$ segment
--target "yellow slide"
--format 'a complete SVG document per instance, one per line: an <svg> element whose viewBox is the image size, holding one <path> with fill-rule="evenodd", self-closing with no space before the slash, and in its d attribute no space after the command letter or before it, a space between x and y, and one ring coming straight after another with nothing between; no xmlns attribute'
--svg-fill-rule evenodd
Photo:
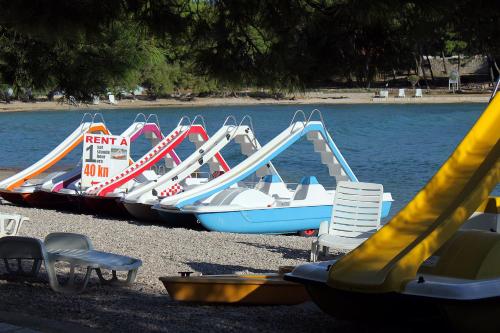
<svg viewBox="0 0 500 333"><path fill-rule="evenodd" d="M333 265L329 273L328 285L338 289L377 293L402 291L408 281L415 278L419 266L454 234L467 219L488 197L500 180L500 94L497 94L473 127L449 158L421 191L392 220L360 246Z"/></svg>

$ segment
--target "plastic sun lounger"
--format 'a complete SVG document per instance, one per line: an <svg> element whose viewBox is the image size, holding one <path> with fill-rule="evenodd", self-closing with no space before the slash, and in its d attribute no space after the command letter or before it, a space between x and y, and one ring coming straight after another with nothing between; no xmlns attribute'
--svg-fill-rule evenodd
<svg viewBox="0 0 500 333"><path fill-rule="evenodd" d="M20 229L23 222L29 220L28 218L17 214L8 214L0 212L0 237L9 236L13 236L17 235Z"/></svg>
<svg viewBox="0 0 500 333"><path fill-rule="evenodd" d="M84 235L69 233L53 233L48 235L43 244L39 239L26 237L7 236L0 239L0 256L4 261L8 273L26 276L37 277L43 260L51 288L57 292L72 294L82 292L86 287L92 272L95 269L101 283L113 283L118 282L129 284L134 282L138 269L142 264L141 260L119 255L94 250L90 239ZM64 286L59 283L54 265L58 261L62 261L70 264L69 278ZM86 267L86 273L80 286L75 285L75 266ZM25 272L22 266L22 260L33 260L31 271ZM117 271L128 271L127 280L119 281L116 274ZM103 277L101 269L107 269L112 270L112 277L109 281ZM17 270L12 270L9 260L17 260Z"/></svg>

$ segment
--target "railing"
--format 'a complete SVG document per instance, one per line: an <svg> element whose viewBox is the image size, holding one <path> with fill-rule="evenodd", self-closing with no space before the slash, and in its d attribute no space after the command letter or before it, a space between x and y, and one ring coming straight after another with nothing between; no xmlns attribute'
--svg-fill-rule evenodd
<svg viewBox="0 0 500 333"><path fill-rule="evenodd" d="M299 123L299 121L295 121L295 120L298 115L302 115L303 119L304 119L302 122L304 125L307 120L306 121L306 116L303 110L297 110L294 114L290 123L289 126L292 126L290 133L292 133L297 123ZM293 123L293 127L292 125Z"/></svg>
<svg viewBox="0 0 500 333"><path fill-rule="evenodd" d="M80 125L84 123L84 122L88 115L90 117L90 121L92 121L92 114L90 113L86 113L88 112L84 113L84 114L81 120Z"/></svg>
<svg viewBox="0 0 500 333"><path fill-rule="evenodd" d="M307 118L306 115L303 110L297 110L294 114L289 126L292 126L290 133L294 132L295 127L298 123L302 123L303 125L302 131L306 130L305 129L312 120L313 115L317 114L324 129L327 131L326 125L324 121L324 119L320 110L316 109L313 109ZM298 115L302 115L303 121L295 121Z"/></svg>
<svg viewBox="0 0 500 333"><path fill-rule="evenodd" d="M157 114L149 114L145 121L147 123L149 123L151 118L153 118L154 122L157 126L160 131L161 131L161 129L159 121Z"/></svg>
<svg viewBox="0 0 500 333"><path fill-rule="evenodd" d="M195 122L199 119L201 119L201 122L204 129L206 130L207 127L206 126L205 120L203 116L201 115L196 115L192 122L191 121L190 128L195 124Z"/></svg>
<svg viewBox="0 0 500 333"><path fill-rule="evenodd" d="M100 118L102 123L107 127L104 119L102 114L100 113L95 113L92 118L92 124L96 123L96 118Z"/></svg>

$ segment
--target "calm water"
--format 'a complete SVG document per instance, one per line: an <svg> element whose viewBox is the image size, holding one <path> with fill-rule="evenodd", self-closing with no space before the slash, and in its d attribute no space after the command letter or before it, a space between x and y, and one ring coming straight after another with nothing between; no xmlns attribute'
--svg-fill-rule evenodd
<svg viewBox="0 0 500 333"><path fill-rule="evenodd" d="M163 133L170 132L183 114L192 118L198 114L203 114L209 133L216 131L228 115L234 115L239 121L246 113L252 117L255 132L261 144L265 144L288 126L295 111L299 108L308 112L316 108L320 109L330 133L355 173L361 181L378 182L383 184L386 191L391 191L395 200L392 213L397 212L426 182L447 158L480 115L485 107L481 104L439 105L370 105L273 106L213 107L156 109L106 110L100 111L113 134L118 134L132 122L138 112L157 113ZM0 168L23 168L38 160L65 138L80 122L83 111L63 111L0 113ZM327 168L319 162L319 156L313 152L311 143L304 139L290 148L273 162L287 182L298 182L303 175L314 175L327 186L334 186L333 180L328 176ZM224 149L223 155L231 166L242 160L235 144ZM139 156L147 150L149 144L143 139L133 146L133 155ZM179 156L186 157L192 150L192 144L186 142L178 150ZM73 165L81 151L79 150L61 162L66 166Z"/></svg>

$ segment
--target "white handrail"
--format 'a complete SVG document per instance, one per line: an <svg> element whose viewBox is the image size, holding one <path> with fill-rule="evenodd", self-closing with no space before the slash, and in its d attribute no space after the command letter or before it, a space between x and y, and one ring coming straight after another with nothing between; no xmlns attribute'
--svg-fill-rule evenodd
<svg viewBox="0 0 500 333"><path fill-rule="evenodd" d="M106 126L106 124L104 120L103 115L100 113L95 113L92 118L92 124L96 123L95 119L98 117L100 117L102 123Z"/></svg>
<svg viewBox="0 0 500 333"><path fill-rule="evenodd" d="M81 120L80 125L83 123L84 123L84 120L88 117L86 116L90 116L91 122L92 120L92 114L87 112L85 113L84 114Z"/></svg>
<svg viewBox="0 0 500 333"><path fill-rule="evenodd" d="M237 121L234 115L231 115L227 116L222 126L225 126L230 119L234 121L234 126L237 126Z"/></svg>
<svg viewBox="0 0 500 333"><path fill-rule="evenodd" d="M138 113L134 119L133 123L137 122L137 120L141 115L144 119L143 123L147 122L146 121L146 117L144 113Z"/></svg>
<svg viewBox="0 0 500 333"><path fill-rule="evenodd" d="M202 124L204 129L206 130L207 129L204 117L202 115L198 114L199 115L196 115L192 122L191 121L190 128L195 124L196 120L201 119Z"/></svg>
<svg viewBox="0 0 500 333"><path fill-rule="evenodd" d="M252 142L254 146L254 148L257 148L257 143L254 129L252 117L247 114L248 115L244 115L238 126L234 132L235 134L241 125L242 126L243 123L247 118L249 122L249 127L252 132L253 136Z"/></svg>
<svg viewBox="0 0 500 333"><path fill-rule="evenodd" d="M314 109L310 114L304 126L303 131L311 121L312 116L317 113L319 115L320 119L321 122L326 132L327 130L326 125L323 118L321 111L317 109Z"/></svg>
<svg viewBox="0 0 500 333"><path fill-rule="evenodd" d="M150 120L150 118L154 118L152 119L155 120L156 125L157 125L159 130L161 131L161 129L159 121L157 114L149 114L147 118L146 117L146 122L147 124Z"/></svg>
<svg viewBox="0 0 500 333"><path fill-rule="evenodd" d="M177 125L177 127L180 127L183 121L187 119L189 124L191 123L191 119L187 116L182 116Z"/></svg>
<svg viewBox="0 0 500 333"><path fill-rule="evenodd" d="M306 116L303 110L297 110L294 114L291 121L289 126L292 126L290 133L294 131L295 126L299 121L294 122L296 117L301 114L303 116L304 120L301 122L304 123L306 122ZM293 127L292 125L293 123Z"/></svg>

